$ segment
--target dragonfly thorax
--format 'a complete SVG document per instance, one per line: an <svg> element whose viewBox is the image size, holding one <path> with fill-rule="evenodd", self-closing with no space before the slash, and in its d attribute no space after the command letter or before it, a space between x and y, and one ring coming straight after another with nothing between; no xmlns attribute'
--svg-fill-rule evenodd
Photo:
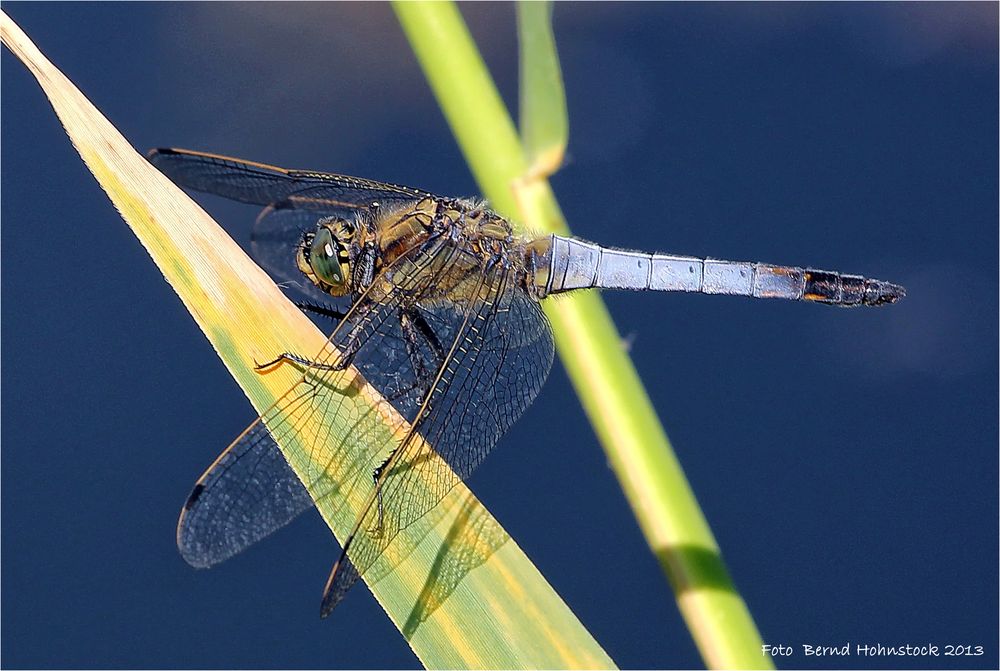
<svg viewBox="0 0 1000 671"><path fill-rule="evenodd" d="M512 247L513 237L510 224L479 200L427 197L418 201L379 207L359 215L359 221L364 221L362 237L367 240L370 231L379 252L379 265L388 266L401 256L413 252L433 239L447 239L457 248L482 260L506 255Z"/></svg>

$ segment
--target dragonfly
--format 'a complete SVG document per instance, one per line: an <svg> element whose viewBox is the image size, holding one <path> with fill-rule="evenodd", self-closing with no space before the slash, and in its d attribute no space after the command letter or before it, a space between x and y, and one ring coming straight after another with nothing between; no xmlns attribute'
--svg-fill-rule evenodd
<svg viewBox="0 0 1000 671"><path fill-rule="evenodd" d="M482 200L439 196L419 189L338 174L292 169L183 149L153 149L149 161L181 187L263 207L252 230L252 254L272 276L302 298L299 308L334 321L328 340L329 353L315 359L289 351L258 367L259 373L287 363L303 370L302 382L240 434L198 480L183 508L176 535L182 557L195 568L216 565L287 524L332 489L321 468L300 478L289 465L277 444L300 435L305 415L354 413L336 390L336 376L353 365L407 421L407 430L383 438L357 437L370 460L370 493L325 584L320 615L327 616L356 582L380 559L400 532L432 511L456 484L468 478L539 393L553 362L553 337L540 303L551 296L590 288L702 293L811 302L844 307L888 305L905 297L903 286L857 275L799 267L623 250L561 235L523 236Z"/></svg>

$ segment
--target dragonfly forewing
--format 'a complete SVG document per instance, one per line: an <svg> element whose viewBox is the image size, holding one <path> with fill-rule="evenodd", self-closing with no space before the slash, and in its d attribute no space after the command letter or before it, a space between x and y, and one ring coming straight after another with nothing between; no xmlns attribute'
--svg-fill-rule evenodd
<svg viewBox="0 0 1000 671"><path fill-rule="evenodd" d="M348 208L353 209L368 207L374 202L410 201L429 196L426 192L409 187L342 175L301 170L291 170L265 164L206 153L172 148L160 148L149 151L149 161L175 182L190 189L210 193L241 202L264 206L283 202L288 207L317 211Z"/></svg>

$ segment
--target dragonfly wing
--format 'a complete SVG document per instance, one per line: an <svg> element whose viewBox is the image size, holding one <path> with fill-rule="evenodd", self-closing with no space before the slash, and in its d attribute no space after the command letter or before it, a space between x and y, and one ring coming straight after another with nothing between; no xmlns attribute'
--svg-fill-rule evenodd
<svg viewBox="0 0 1000 671"><path fill-rule="evenodd" d="M418 200L431 194L413 188L338 174L289 169L218 155L173 148L152 149L147 156L150 162L177 184L195 190L210 193L241 202L260 205L267 205L286 202L291 207L316 211L335 209L354 209L371 206L373 202Z"/></svg>
<svg viewBox="0 0 1000 671"><path fill-rule="evenodd" d="M550 370L554 351L550 327L537 303L516 285L513 270L498 267L486 273L470 273L461 288L452 293L464 298L458 302L429 303L421 309L427 324L436 333L444 354L434 368L434 383L423 392L415 414L410 418L412 428L393 453L376 485L382 501L373 493L328 580L320 613L327 616L359 577L368 573L401 531L433 509L458 482L468 477L534 399ZM468 271L458 261L450 272Z"/></svg>
<svg viewBox="0 0 1000 671"><path fill-rule="evenodd" d="M479 258L447 237L439 236L403 255L384 270L354 304L329 337L330 344L298 382L258 420L270 431L249 431L237 441L257 450L264 442L297 443L307 449L303 480L313 499L320 500L337 491L336 505L344 505L352 487L363 488L371 505L381 490L384 514L376 514L376 506L368 505L345 545L345 554L331 578L323 609L334 606L355 581L371 569L400 531L432 510L459 481L469 475L534 398L552 365L553 347L550 330L538 306L516 284L513 269L499 266L484 272ZM411 425L408 432L385 431L385 419L372 407L355 403L336 369L351 362ZM332 437L332 420L349 427L353 445L345 445ZM375 486L372 474L381 473Z"/></svg>
<svg viewBox="0 0 1000 671"><path fill-rule="evenodd" d="M412 201L429 196L426 192L408 187L342 175L285 168L218 155L181 149L161 148L148 152L150 162L177 184L190 189L210 193L241 202L266 206L256 220L252 237L252 254L275 280L315 304L327 305L331 298L306 279L296 265L296 252L305 232L314 231L320 217L331 215L348 215L377 203Z"/></svg>
<svg viewBox="0 0 1000 671"><path fill-rule="evenodd" d="M314 504L312 499L263 425L257 422L225 450L198 480L182 511L177 528L177 541L182 557L195 568L206 568L220 563L281 528Z"/></svg>
<svg viewBox="0 0 1000 671"><path fill-rule="evenodd" d="M372 474L392 445L374 437L387 435L383 417L370 407L363 412L350 402L353 393L337 385L339 372L325 369L346 364L345 356L370 375L369 381L398 408L409 408L420 395L421 382L415 378L398 317L411 295L424 296L450 266L456 252L441 239L400 257L389 267L395 280L376 283L362 294L328 339L333 346L314 359L318 367L306 371L301 380L245 430L199 480L182 514L178 529L178 544L185 559L197 567L211 566L236 553L287 523L298 513L335 492L346 493L342 486L372 485ZM275 443L298 443L309 450L303 483L297 478ZM335 442L324 419L333 419L350 424L352 440L363 448L358 455L356 446Z"/></svg>

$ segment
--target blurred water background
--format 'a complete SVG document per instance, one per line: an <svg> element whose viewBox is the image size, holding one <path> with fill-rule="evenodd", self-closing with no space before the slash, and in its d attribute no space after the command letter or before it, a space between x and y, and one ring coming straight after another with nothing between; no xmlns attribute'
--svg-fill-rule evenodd
<svg viewBox="0 0 1000 671"><path fill-rule="evenodd" d="M571 130L568 164L552 181L566 217L578 236L622 247L830 268L900 281L910 297L889 309L846 311L819 306L688 295L609 294L605 297L766 643L797 646L783 667L997 668L998 338L997 4L562 4L555 7L555 28L567 85ZM250 406L72 149L33 79L5 49L2 58L2 506L2 664L6 667L413 667L418 661L363 587L326 622L317 617L320 591L338 548L315 512L216 570L197 572L183 563L173 544L177 513L196 477L253 416ZM173 145L408 184L451 195L476 195L476 188L388 4L4 3L4 9L138 148ZM660 568L648 550L558 362L538 400L469 483L617 663L624 667L696 667L701 665ZM516 32L511 4L461 6L509 105L516 110ZM983 645L983 657L821 658L802 656L801 645L847 643ZM199 200L245 244L255 209L207 197Z"/></svg>

